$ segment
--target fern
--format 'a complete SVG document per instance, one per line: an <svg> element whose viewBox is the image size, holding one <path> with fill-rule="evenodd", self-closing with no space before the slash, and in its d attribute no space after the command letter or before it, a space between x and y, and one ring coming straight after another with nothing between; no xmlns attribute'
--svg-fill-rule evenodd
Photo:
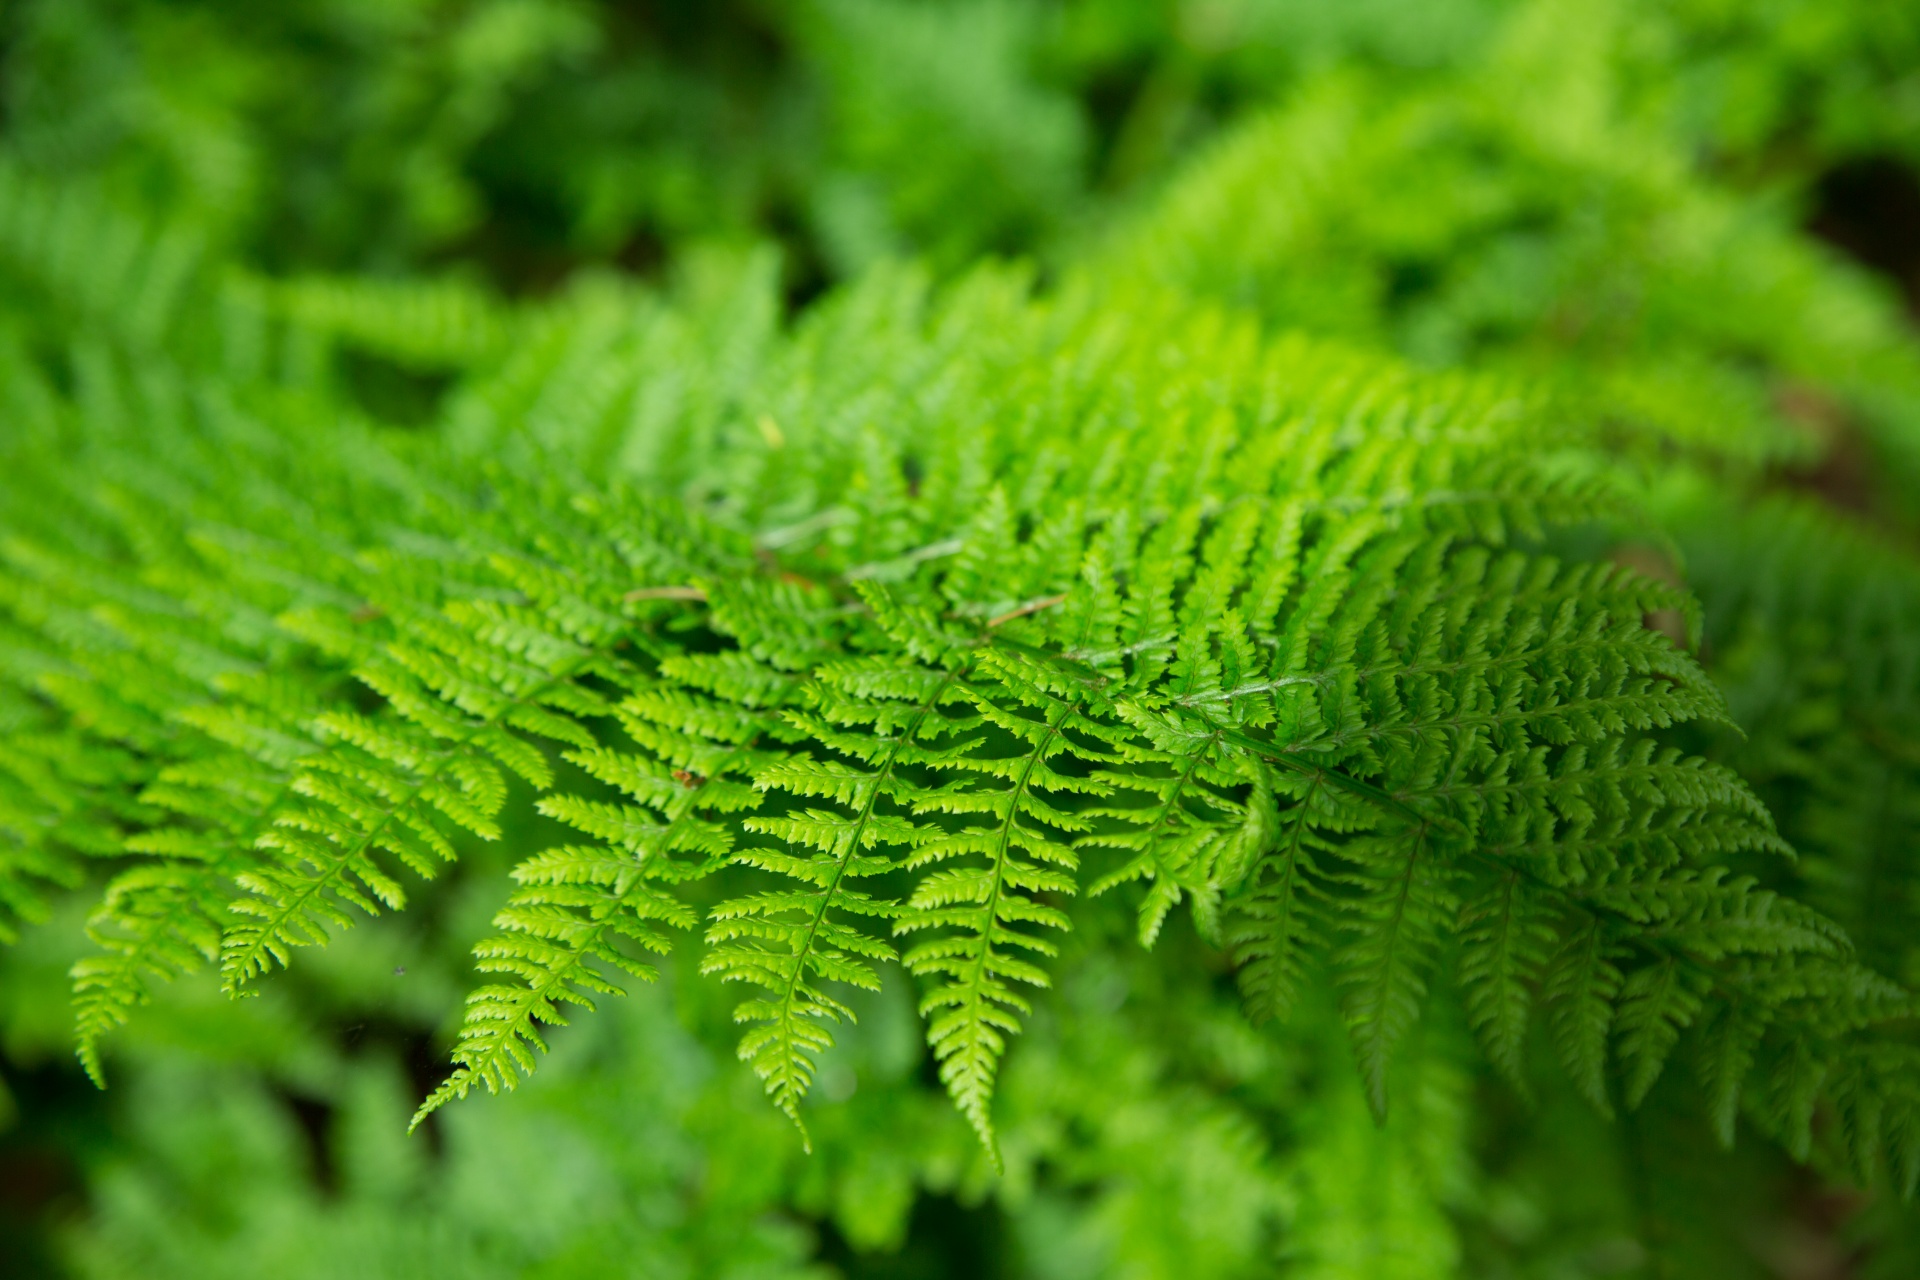
<svg viewBox="0 0 1920 1280"><path fill-rule="evenodd" d="M814 704L807 713L788 712L791 726L848 761L844 764L799 757L770 763L755 776L758 789L834 802L841 810L806 809L793 816L748 819L745 829L814 851L804 858L763 850L741 855L751 865L788 875L804 887L731 900L713 909L704 971L762 986L768 997L741 1005L735 1018L767 1023L742 1041L741 1057L752 1062L776 1104L799 1123L798 1103L813 1081L815 1055L833 1043L825 1023L853 1018L851 1009L815 984L824 980L878 990L874 961L897 959L891 948L847 920L897 918L900 904L862 892L852 882L887 874L899 864L874 849L916 849L938 833L900 813L932 801L934 793L911 780L909 769L933 762L949 737L966 726L942 708L965 695L957 673L881 660L848 659L821 667L809 689Z"/></svg>
<svg viewBox="0 0 1920 1280"><path fill-rule="evenodd" d="M1845 1116L1836 1142L1864 1175L1909 1174L1911 996L1836 924L1801 901L1771 810L1728 765L1685 754L1736 719L1708 672L1650 614L1698 644L1700 609L1683 589L1579 552L1581 533L1638 518L1606 433L1505 377L1419 372L1383 356L1265 332L1242 312L1159 287L1074 273L1043 293L1018 269L987 267L937 288L912 269L878 270L783 327L767 258L714 255L670 297L594 285L528 311L436 286L386 293L215 276L171 304L228 319L219 342L168 346L131 329L71 340L72 388L19 378L43 425L11 452L0 569L7 754L0 756L1 892L16 915L41 910L34 883L77 883L94 857L128 859L106 888L75 984L84 1062L163 979L213 963L235 993L366 916L390 911L514 811L542 813L583 837L521 860L478 962L448 1077L414 1117L534 1072L551 1028L652 973L681 932L706 975L749 985L738 1052L809 1145L808 1098L837 1029L901 961L943 1086L994 1163L1006 1159L994 1107L1015 1037L1030 1029L1084 896L1126 899L1140 943L1172 951L1177 907L1237 964L1250 1013L1279 1018L1332 987L1372 1111L1386 1116L1400 1051L1455 994L1494 1069L1527 1091L1536 1006L1572 1086L1605 1112L1642 1106L1684 1043L1698 1047L1704 1111L1726 1142L1741 1115L1806 1153L1817 1110ZM404 435L349 404L329 352L363 347L456 376L432 430ZM256 360L263 342L315 360Z"/></svg>
<svg viewBox="0 0 1920 1280"><path fill-rule="evenodd" d="M941 929L935 937L915 943L903 957L909 971L932 980L920 1006L944 1084L996 1160L989 1107L1000 1056L1031 1004L1007 983L1048 986L1045 971L1031 958L1057 955L1055 945L1024 926L1068 928L1066 915L1037 897L1074 892L1078 858L1054 833L1084 830L1084 821L1042 799L1043 793L1102 793L1104 786L1057 771L1050 762L1069 750L1068 731L1093 728L1059 692L1013 677L1011 706L982 696L974 702L985 722L1019 742L1015 755L960 755L943 761L944 769L983 778L979 785L954 782L919 801L922 812L975 816L985 819L920 846L906 863L911 868L934 866L956 858L979 857L985 865L942 866L919 879L894 928L899 935Z"/></svg>
<svg viewBox="0 0 1920 1280"><path fill-rule="evenodd" d="M681 728L688 720L726 723L731 717L661 694L638 693L620 708L632 735L678 766L670 771L600 747L569 753L571 762L658 812L661 822L634 805L609 806L560 796L543 800L542 810L611 843L559 847L530 858L514 869L518 888L493 923L505 932L475 948L480 971L517 976L521 983L485 985L472 993L454 1059L459 1068L419 1108L414 1123L479 1082L495 1091L512 1086L535 1065L528 1048L546 1048L535 1022L564 1026L563 1002L594 1009L592 996L625 994L590 961L642 979L653 975L615 945L622 938L659 952L669 946L655 922L690 928L697 921L690 909L657 886L709 871L730 847L729 835L701 812L727 813L754 807L753 793L727 775L741 773L753 755L749 739L718 748ZM690 866L674 860L675 853L704 855ZM751 720L736 732L753 733Z"/></svg>
<svg viewBox="0 0 1920 1280"><path fill-rule="evenodd" d="M1329 922L1356 935L1336 961L1353 993L1349 1016L1378 1107L1388 1053L1418 1010L1442 914L1450 838L1498 860L1543 839L1549 886L1567 890L1617 867L1588 866L1562 830L1672 808L1672 827L1731 806L1750 826L1721 817L1723 851L1769 839L1738 792L1644 745L1621 757L1616 736L1718 712L1696 672L1636 618L1670 600L1652 585L1450 548L1535 524L1549 493L1566 512L1593 501L1487 452L1507 423L1465 428L1455 454L1415 447L1433 429L1412 418L1366 439L1303 420L1246 434L1218 415L1185 428L1213 466L1171 486L1142 447L1108 434L1109 471L1088 485L1067 467L1034 483L1086 493L1021 534L1006 489L994 490L951 556L906 560L902 599L964 625L917 638L835 610L816 587L624 586L612 566L693 568L669 548L608 547L590 584L513 571L545 498L510 486L506 511L453 542L432 531L357 554L341 581L369 603L282 611L281 625L382 696L377 718L326 710L306 719L311 749L282 766L282 790L232 869L240 921L222 926L223 967L235 987L361 912L400 905L402 886L372 855L381 848L422 876L452 853L442 822L485 836L505 796L502 767L543 788L552 775L520 733L561 741L586 770L657 806L673 770L712 780L722 815L743 802L725 790L747 719L796 699L775 740L816 744L879 772L862 779L778 756L746 773L762 791L848 804L852 822L820 810L750 819L742 832L815 848L813 863L750 844L736 858L810 883L818 896L737 899L716 913L713 968L769 986L776 1000L742 1009L770 1025L745 1043L776 1101L793 1113L824 1041L818 1022L845 1009L812 980L869 982L886 945L840 915L895 917L896 932L938 931L906 952L907 968L928 979L929 1037L957 1103L990 1144L988 1102L1001 1053L1029 1003L1011 984L1043 985L1051 944L1027 926L1064 927L1065 916L1037 896L1071 893L1080 854L1048 830L1132 854L1100 888L1152 875L1142 934L1156 933L1177 892L1193 898L1205 927L1286 820L1243 805L1234 790L1273 767L1337 791L1354 810L1319 876ZM623 875L601 853L557 852L521 868L522 894L502 919L508 941L482 949L527 985L484 992L474 1007L455 1095L475 1080L502 1085L591 958L625 969L608 931L660 945L644 921L688 919L649 885L679 847L723 855L731 842L674 797L659 829L643 812L550 796L542 808L627 852L641 870ZM920 717L885 749L833 727L872 714L873 690L846 692L845 645L885 652L903 638L947 671ZM697 611L734 648L689 652L667 632L639 647L668 701L627 705L627 731L643 754L605 753L589 726L611 708L582 678L634 687L644 672L614 650L630 608ZM837 526L934 546L942 530L877 490ZM1238 490L1223 460L1242 447L1254 457L1318 457L1276 497ZM876 842L902 849L916 887L901 904L854 897L849 881L892 871L892 860L861 861ZM1657 1067L1674 1018L1660 1014L1628 1051ZM473 520L470 504L427 500L427 530ZM622 518L594 499L575 531L589 544ZM1109 412L1097 401L1070 438L1086 458ZM1139 520L1131 493L1178 501L1171 520ZM937 713L944 748L899 754ZM543 615L542 600L583 599L586 620ZM1149 796L1145 809L1083 806L1120 791ZM819 520L775 544L803 546L837 527ZM898 778L902 762L949 778L937 787ZM958 722L937 711L948 690L973 708ZM472 579L464 598L434 584L451 569ZM481 583L511 578L517 594L490 602ZM827 561L876 558L857 538ZM1067 309L1057 343L1096 313ZM1207 505L1238 494L1237 514L1215 518ZM1403 565L1419 587L1388 594ZM765 488L768 475L709 482ZM900 817L875 823L882 797ZM810 429L792 410L784 434Z"/></svg>
<svg viewBox="0 0 1920 1280"><path fill-rule="evenodd" d="M1897 5L1779 0L1761 10L1609 0L1351 6L834 0L628 12L589 0L293 5L256 14L128 0L25 0L9 12L0 154L0 943L0 1139L87 1132L86 1214L47 1233L76 1274L392 1272L527 1270L796 1275L896 1251L901 1266L1152 1277L1786 1273L1831 1239L1863 1277L1915 1274L1920 1117L1914 832L1920 828L1920 584L1911 493L1920 470L1920 358L1872 229L1915 155L1909 93L1920 28ZM56 1087L66 997L82 1070L129 1098L89 1102ZM422 1082L420 1046L442 1036L451 1074Z"/></svg>

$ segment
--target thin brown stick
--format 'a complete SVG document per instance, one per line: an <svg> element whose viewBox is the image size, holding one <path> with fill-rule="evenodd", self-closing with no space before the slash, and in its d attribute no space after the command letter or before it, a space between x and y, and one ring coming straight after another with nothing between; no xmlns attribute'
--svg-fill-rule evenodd
<svg viewBox="0 0 1920 1280"><path fill-rule="evenodd" d="M624 594L622 600L629 603L650 600L661 600L665 599L704 602L708 599L707 594L701 588L689 586L665 586L635 589Z"/></svg>
<svg viewBox="0 0 1920 1280"><path fill-rule="evenodd" d="M989 629L996 628L1005 623L1023 616L1029 615L1064 602L1068 598L1066 594L1061 594L1030 601L1010 611L989 620L986 625Z"/></svg>

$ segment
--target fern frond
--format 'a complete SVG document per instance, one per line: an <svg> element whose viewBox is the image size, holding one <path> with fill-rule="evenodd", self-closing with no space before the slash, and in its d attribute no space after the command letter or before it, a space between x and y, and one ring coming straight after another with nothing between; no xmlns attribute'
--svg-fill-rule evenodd
<svg viewBox="0 0 1920 1280"><path fill-rule="evenodd" d="M116 208L100 191L38 178L10 157L0 161L0 255L12 273L31 279L56 307L69 308L87 322L141 346L153 346L168 334L193 293L205 287L206 247L202 236L186 224L154 228Z"/></svg>
<svg viewBox="0 0 1920 1280"><path fill-rule="evenodd" d="M949 671L883 661L854 659L825 664L815 672L810 711L786 713L792 727L839 754L831 763L797 756L763 768L754 780L761 791L831 801L839 808L796 810L787 816L749 818L744 829L811 851L802 856L747 849L737 860L788 875L802 886L731 900L713 908L702 971L760 986L768 996L739 1005L735 1020L765 1023L742 1039L740 1057L754 1065L774 1103L799 1124L798 1105L813 1079L815 1057L833 1044L826 1024L854 1016L848 1007L815 984L836 981L873 991L880 983L873 962L896 959L892 946L862 930L854 920L888 920L900 914L900 904L862 892L852 882L890 873L899 862L880 850L912 850L940 836L939 830L906 816L935 793L908 776L908 768L936 761L966 725L941 708L965 697L964 669Z"/></svg>
<svg viewBox="0 0 1920 1280"><path fill-rule="evenodd" d="M1533 993L1545 964L1547 947L1555 936L1533 895L1533 889L1518 870L1510 870L1461 904L1461 972L1468 1018L1494 1066L1525 1094L1525 1044Z"/></svg>
<svg viewBox="0 0 1920 1280"><path fill-rule="evenodd" d="M554 848L526 860L513 871L519 887L493 922L501 932L475 947L478 971L519 980L486 983L471 993L453 1057L457 1070L421 1104L413 1123L482 1083L492 1092L512 1088L535 1068L534 1051L547 1048L538 1024L565 1025L564 1003L594 1009L594 997L623 991L599 966L648 981L654 971L622 950L621 939L659 953L669 946L658 925L692 928L698 917L662 886L709 874L725 863L735 840L726 818L761 803L747 780L772 758L753 744L769 729L768 719L673 688L641 688L615 709L628 736L644 750L638 753L597 746L566 753L568 761L639 803L612 804L561 794L542 798L540 810L608 843Z"/></svg>
<svg viewBox="0 0 1920 1280"><path fill-rule="evenodd" d="M1579 922L1577 930L1570 931L1550 966L1544 983L1557 1052L1572 1082L1595 1108L1606 1114L1613 1112L1606 1088L1607 1043L1615 1015L1615 1004L1623 979L1616 963L1617 946L1600 916L1593 916Z"/></svg>
<svg viewBox="0 0 1920 1280"><path fill-rule="evenodd" d="M390 712L379 719L332 712L315 722L333 742L328 751L305 765L290 786L306 803L281 813L260 842L278 853L272 865L242 877L245 896L232 909L250 918L228 930L222 967L232 988L288 957L290 948L323 939L325 926L350 923L342 904L370 912L404 903L402 887L373 857L382 850L425 878L454 853L448 829L493 839L509 773L543 791L553 782L539 739L590 753L597 739L584 723L612 716L615 708L599 687L633 687L640 673L616 648L629 643L628 574L636 558L661 559L650 540L557 564L554 520L521 530L507 517L495 521L482 553L419 541L398 552L369 558L365 590L375 600L385 637L364 635L336 610L309 610L282 621L324 648L356 661L355 676L381 695ZM465 597L437 601L440 579L427 575L429 608L411 600L408 585L422 565L438 570L450 555L478 580ZM479 584L502 579L508 588L494 593Z"/></svg>
<svg viewBox="0 0 1920 1280"><path fill-rule="evenodd" d="M16 942L20 925L45 920L51 892L76 887L84 878L83 858L113 855L126 837L127 828L148 816L134 799L142 769L133 757L121 751L101 750L77 734L55 728L46 712L13 687L0 683L0 944Z"/></svg>
<svg viewBox="0 0 1920 1280"><path fill-rule="evenodd" d="M316 286L214 288L258 342L386 347L388 358L456 370L442 424L404 440L236 352L128 359L128 337L74 345L75 391L23 383L38 415L0 517L0 677L43 727L127 763L92 780L55 750L31 797L102 823L109 852L134 856L96 925L105 953L82 972L87 1051L163 976L218 956L234 990L366 912L392 910L466 838L500 831L516 778L585 839L527 860L487 942L449 1080L427 1103L513 1085L537 1063L548 1028L649 970L639 957L698 919L683 883L722 871L744 883L706 917L707 972L755 986L741 1052L795 1121L851 988L871 987L902 937L943 1082L990 1152L996 1078L1048 969L1082 857L1100 857L1090 888L1139 894L1139 936L1152 944L1185 901L1202 938L1233 949L1255 1014L1287 1013L1316 966L1331 963L1372 1107L1438 976L1458 974L1487 1056L1522 1083L1535 1003L1577 1087L1601 1106L1636 1103L1690 1036L1705 1042L1708 1107L1723 1136L1740 1113L1787 1133L1805 1106L1854 1108L1858 1149L1903 1102L1888 1070L1846 1072L1886 1048L1905 993L1877 989L1837 928L1778 889L1795 874L1766 808L1734 772L1662 745L1671 729L1732 719L1712 679L1647 616L1678 614L1694 637L1691 597L1639 573L1539 554L1550 528L1617 520L1625 492L1596 461L1602 438L1503 380L1425 373L1296 337L1272 341L1246 316L1167 291L1078 277L1041 296L1018 270L987 270L937 291L916 271L876 272L782 331L766 260L711 260L686 301L585 287L529 315L454 323L410 349L356 301ZM70 860L90 836L27 817L48 856ZM1813 1065L1775 1088L1783 1046L1806 1041ZM556 751L605 792L557 785ZM31 769L16 753L0 764L0 802ZM60 459L64 439L85 440L96 474Z"/></svg>
<svg viewBox="0 0 1920 1280"><path fill-rule="evenodd" d="M909 972L932 981L920 1005L943 1083L994 1158L998 1158L989 1106L1000 1057L1032 1006L1008 983L1048 986L1045 970L1026 956L1052 957L1056 945L1020 925L1065 930L1068 918L1040 896L1073 894L1077 854L1051 832L1079 833L1087 822L1045 801L1043 794L1102 795L1105 783L1059 772L1049 762L1072 750L1068 732L1094 728L1074 703L1045 688L1011 661L982 655L1009 700L1005 705L974 684L964 687L984 721L1019 743L1017 755L955 755L937 766L958 778L914 802L916 813L950 815L961 820L953 830L918 845L904 865L909 869L939 868L919 877L893 928L897 936L937 929L936 936L914 943L902 958Z"/></svg>
<svg viewBox="0 0 1920 1280"><path fill-rule="evenodd" d="M1338 877L1354 891L1336 903L1341 928L1355 935L1338 957L1338 979L1346 989L1344 1009L1369 1102L1377 1118L1384 1118L1387 1107L1387 1072L1393 1050L1417 1018L1437 947L1439 930L1453 905L1442 875L1436 869L1435 833L1419 829L1410 833L1385 833L1348 844L1342 854L1353 868Z"/></svg>
<svg viewBox="0 0 1920 1280"><path fill-rule="evenodd" d="M1306 965L1321 943L1327 886L1319 861L1336 847L1320 831L1350 829L1353 819L1343 819L1323 777L1282 774L1276 781L1294 800L1279 812L1277 836L1255 867L1245 892L1233 901L1226 941L1235 959L1248 1014L1257 1021L1282 1020L1291 1013L1306 977Z"/></svg>

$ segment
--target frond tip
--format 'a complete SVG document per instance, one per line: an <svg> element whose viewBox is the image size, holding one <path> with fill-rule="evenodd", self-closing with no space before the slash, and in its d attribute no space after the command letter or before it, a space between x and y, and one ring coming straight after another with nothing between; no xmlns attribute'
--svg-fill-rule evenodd
<svg viewBox="0 0 1920 1280"><path fill-rule="evenodd" d="M534 857L514 870L520 887L492 923L503 932L475 948L477 971L519 979L482 985L468 995L460 1036L451 1054L457 1069L417 1108L412 1128L434 1111L483 1083L491 1093L512 1089L536 1068L535 1053L548 1049L538 1025L566 1026L565 1004L593 1011L595 996L624 995L624 989L595 965L648 982L657 976L653 967L630 957L619 945L623 940L658 954L671 949L661 924L690 929L696 920L690 909L649 882L633 854L603 846L565 846Z"/></svg>

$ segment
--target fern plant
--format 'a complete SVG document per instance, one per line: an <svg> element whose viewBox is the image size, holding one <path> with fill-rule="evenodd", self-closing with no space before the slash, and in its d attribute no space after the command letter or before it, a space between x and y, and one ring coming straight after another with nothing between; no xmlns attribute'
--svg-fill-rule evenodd
<svg viewBox="0 0 1920 1280"><path fill-rule="evenodd" d="M1800 870L1752 868L1768 885L1801 895L1817 884L1851 883L1865 850L1902 837L1899 729L1860 739L1855 718L1901 723L1906 643L1898 618L1908 558L1886 540L1908 517L1899 490L1915 436L1911 334L1880 286L1684 169L1670 141L1624 104L1606 129L1594 129L1596 103L1633 104L1633 55L1605 7L1526 6L1471 82L1394 91L1351 72L1312 84L1289 105L1237 128L1116 237L1103 259L1110 270L1153 277L1298 323L1328 326L1434 358L1540 368L1568 397L1611 422L1609 457L1651 495L1653 537L1622 556L1671 577L1681 570L1705 597L1704 654L1718 683L1740 691L1734 719L1755 738L1721 730L1697 741L1756 781L1768 803L1787 813ZM1768 490L1833 486L1837 454L1871 455L1883 475L1850 480L1843 516ZM1395 218L1387 192L1477 192L1412 224ZM1702 1070L1711 1092L1719 1071L1749 1067L1730 1017ZM1553 204L1573 192L1600 193L1602 214L1584 227ZM1490 923L1471 911L1461 923L1502 950L1510 944L1497 908ZM1810 818L1808 784L1828 796L1826 814L1855 814L1845 831ZM1836 699L1785 674L1826 669L1825 679L1860 689ZM1432 268L1423 288L1389 289L1411 254ZM1596 39L1572 44L1550 29L1554 17L1588 23ZM1848 759L1846 782L1795 753L1810 750ZM1495 1027L1508 1009L1484 996L1472 1016ZM1904 859L1887 854L1869 875L1901 876ZM1904 973L1892 955L1867 961L1883 974ZM1723 1140L1733 1131L1726 1103L1714 1115ZM1679 639L1683 620L1670 614L1662 624ZM1643 1041L1621 1024L1622 1046ZM1760 706L1781 718L1755 723Z"/></svg>
<svg viewBox="0 0 1920 1280"><path fill-rule="evenodd" d="M992 1190L1040 1274L1422 1275L1614 1231L1667 1266L1661 1198L1697 1127L1741 1162L1690 1153L1704 1168L1811 1164L1895 1224L1875 1228L1897 1269L1900 1209L1920 1178L1910 833L1912 339L1885 292L1698 167L1637 77L1657 55L1614 38L1632 7L1556 1L1464 15L1421 77L1385 75L1403 36L1277 9L1210 19L877 0L754 17L782 35L795 170L733 192L759 210L678 221L661 191L557 196L595 258L655 218L671 265L653 284L586 271L511 301L470 273L337 274L362 262L313 224L292 268L250 249L245 223L168 196L147 142L87 175L41 100L0 159L0 938L67 969L78 1059L94 1081L202 1097L149 1050L196 1018L266 1023L290 1005L380 1024L338 965L427 938L408 1020L439 1020L431 1074L369 1084L387 1066L274 1066L283 1084L470 1169L520 1112L471 1095L535 1089L518 1100L595 1166L617 1158L577 1113L632 1106L637 1143L699 1131L702 1159L666 1159L591 1190L678 1217L671 1251L689 1267L800 1269L807 1248L772 1225L729 1239L725 1222L811 1216L854 1251L898 1245L914 1204ZM457 5L409 30L400 87L452 77L387 236L361 237L384 266L452 245L579 105L551 66L600 70L624 28L585 6ZM373 1173L386 1160L431 1229L476 1256L540 1254L363 1132L343 1202L281 1193L262 1171L249 1248L301 1251L352 1207L369 1238L429 1251ZM1164 189L1119 207L1295 27L1350 54L1228 124ZM195 1144L234 1145L157 1124L137 1139L155 1169L119 1180L115 1214L201 1184ZM95 1237L84 1266L165 1269L134 1240L228 1256L183 1201L177 1227ZM1598 1208L1558 1194L1531 1204L1528 1163L1593 1166ZM88 7L69 30L35 8L29 43L121 46ZM1133 41L1160 39L1131 113L1104 102ZM597 1211L564 1218L583 1258L640 1239ZM647 1056L661 1073L622 1093L592 1054ZM786 261L768 241L686 243L743 224L801 245ZM399 88L371 131L408 131L417 100ZM1006 245L1047 255L1045 269L972 259ZM239 1014L200 1014L202 987L244 997ZM18 1032L12 969L0 974L0 1022ZM771 1106L722 1121L743 1087Z"/></svg>
<svg viewBox="0 0 1920 1280"><path fill-rule="evenodd" d="M1440 973L1454 969L1492 1061L1517 1077L1536 990L1572 1079L1602 1109L1640 1101L1689 1027L1711 1057L1706 1102L1724 1137L1741 1105L1802 1151L1819 1091L1884 1119L1844 1135L1856 1162L1907 1177L1905 1048L1875 1029L1906 1010L1904 989L1857 963L1839 927L1737 869L1787 852L1766 812L1733 773L1658 742L1675 725L1726 718L1712 683L1645 615L1692 605L1656 580L1531 551L1552 524L1610 518L1619 505L1569 429L1543 462L1544 420L1501 385L1415 375L1341 351L1263 339L1244 322L1163 296L1077 286L1038 300L1018 278L990 272L931 296L913 276L877 276L762 348L719 398L632 419L618 450L653 460L644 476L615 487L529 468L639 395L650 366L626 362L635 391L595 389L582 417L506 421L455 449L316 422L294 451L272 427L289 391L228 373L225 351L178 369L98 350L72 407L50 386L46 444L21 446L10 479L7 604L18 693L147 773L91 785L92 805L147 807L92 927L103 954L75 967L84 1060L165 974L213 962L236 993L364 913L404 907L403 871L431 877L462 835L494 838L511 779L540 793L539 810L590 837L528 858L489 941L450 1080L422 1109L531 1069L544 1025L649 970L620 943L656 950L702 914L675 888L731 866L744 891L707 910L707 969L753 987L741 1051L795 1120L844 1001L896 956L917 978L942 1081L991 1151L993 1087L1079 889L1137 893L1143 942L1185 901L1203 935L1238 950L1257 1008L1283 1014L1311 973L1336 983L1372 1106L1385 1112L1389 1063ZM138 396L166 428L129 439L108 408ZM556 786L553 753L616 797Z"/></svg>

